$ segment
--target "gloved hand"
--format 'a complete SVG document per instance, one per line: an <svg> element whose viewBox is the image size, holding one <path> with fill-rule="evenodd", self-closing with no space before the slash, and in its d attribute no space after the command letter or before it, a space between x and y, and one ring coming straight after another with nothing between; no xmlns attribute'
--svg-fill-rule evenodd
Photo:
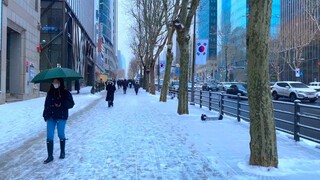
<svg viewBox="0 0 320 180"><path fill-rule="evenodd" d="M59 100L55 100L54 103L55 108L56 107L60 107L61 105L61 101Z"/></svg>

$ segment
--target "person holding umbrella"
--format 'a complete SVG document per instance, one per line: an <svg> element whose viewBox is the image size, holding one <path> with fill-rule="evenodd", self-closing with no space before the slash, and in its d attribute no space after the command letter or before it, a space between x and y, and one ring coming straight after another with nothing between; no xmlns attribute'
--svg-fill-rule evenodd
<svg viewBox="0 0 320 180"><path fill-rule="evenodd" d="M71 108L73 108L74 104L73 98L70 92L65 89L64 80L61 78L54 78L46 97L44 107L43 113L43 117L47 124L47 150L48 156L44 163L46 164L53 161L54 135L55 128L57 125L57 130L60 141L60 159L65 159L65 143L66 139L65 134L65 130L66 122L69 116L68 111Z"/></svg>

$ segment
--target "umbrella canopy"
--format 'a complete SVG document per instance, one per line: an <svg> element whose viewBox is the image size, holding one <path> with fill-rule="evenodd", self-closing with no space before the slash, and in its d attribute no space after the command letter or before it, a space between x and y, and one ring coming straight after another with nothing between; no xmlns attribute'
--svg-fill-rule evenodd
<svg viewBox="0 0 320 180"><path fill-rule="evenodd" d="M65 80L65 81L69 81L78 80L83 78L80 74L71 69L67 68L63 68L57 67L58 68L47 69L41 72L34 77L31 82L35 83L52 82L53 79L57 78L61 78Z"/></svg>

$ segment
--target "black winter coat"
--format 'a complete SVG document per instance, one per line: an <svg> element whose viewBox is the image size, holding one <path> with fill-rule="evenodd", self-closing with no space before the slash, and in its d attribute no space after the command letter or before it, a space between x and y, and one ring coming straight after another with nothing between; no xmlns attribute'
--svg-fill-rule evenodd
<svg viewBox="0 0 320 180"><path fill-rule="evenodd" d="M113 84L108 84L106 87L107 92L106 101L113 101L114 99L114 93L116 90L115 85Z"/></svg>
<svg viewBox="0 0 320 180"><path fill-rule="evenodd" d="M55 90L51 91L53 92L47 94L44 107L43 116L45 120L45 121L51 118L54 119L62 119L67 120L69 115L68 114L68 109L72 108L74 105L73 97L69 91L64 89L59 89ZM58 104L62 104L58 107L56 107L55 104L60 105Z"/></svg>

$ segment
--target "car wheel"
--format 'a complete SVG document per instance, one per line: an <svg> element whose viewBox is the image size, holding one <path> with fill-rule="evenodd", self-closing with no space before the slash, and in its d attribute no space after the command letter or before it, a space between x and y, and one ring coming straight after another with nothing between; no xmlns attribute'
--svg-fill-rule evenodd
<svg viewBox="0 0 320 180"><path fill-rule="evenodd" d="M309 100L312 104L313 103L318 99L311 99Z"/></svg>
<svg viewBox="0 0 320 180"><path fill-rule="evenodd" d="M272 94L272 98L275 100L279 100L277 99L279 98L277 92L275 90Z"/></svg>
<svg viewBox="0 0 320 180"><path fill-rule="evenodd" d="M291 93L290 96L290 101L293 102L296 100L296 95L293 93Z"/></svg>

